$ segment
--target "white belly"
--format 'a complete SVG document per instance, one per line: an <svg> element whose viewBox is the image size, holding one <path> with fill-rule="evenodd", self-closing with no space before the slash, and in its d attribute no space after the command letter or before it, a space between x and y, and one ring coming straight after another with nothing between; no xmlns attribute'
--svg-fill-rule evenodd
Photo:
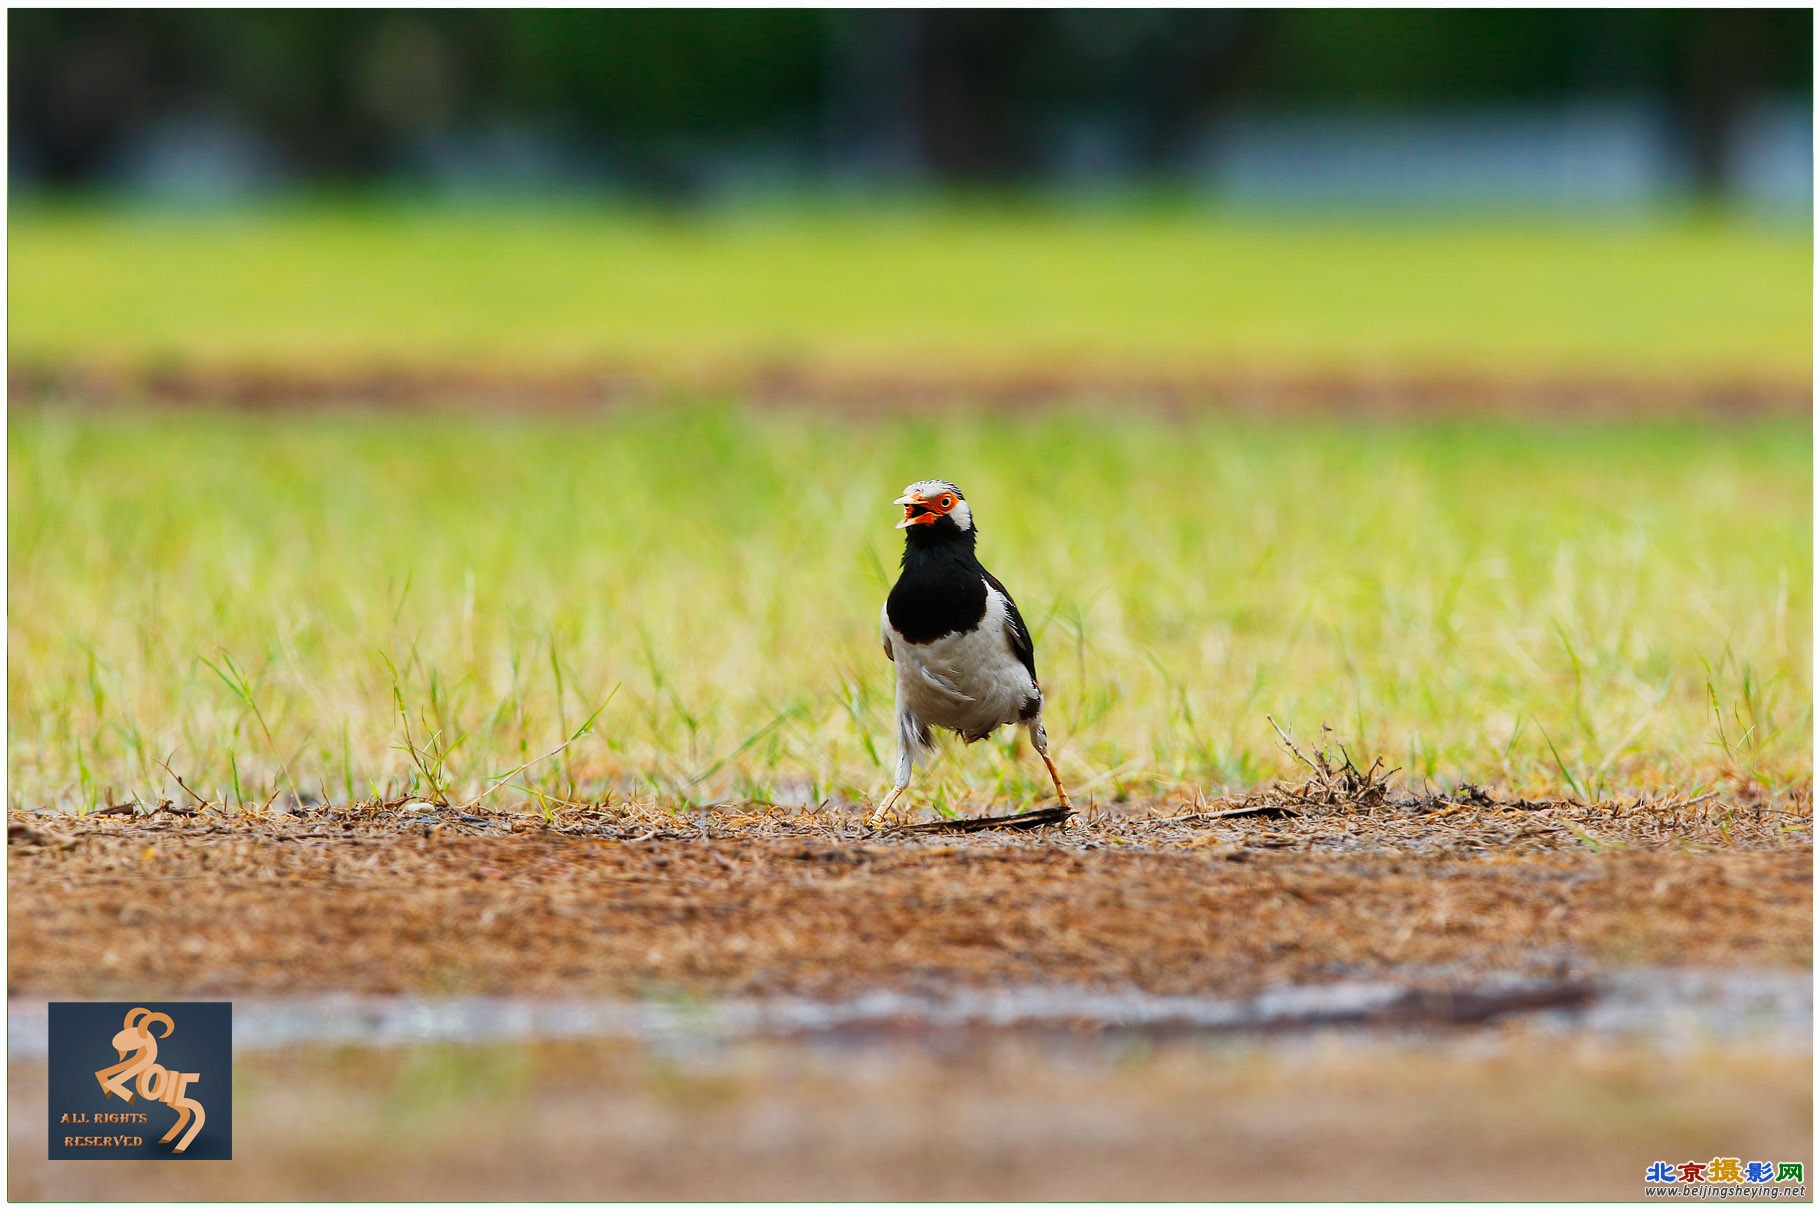
<svg viewBox="0 0 1820 1210"><path fill-rule="evenodd" d="M974 737L1001 725L1018 721L1025 712L1026 703L1040 695L1034 679L1010 647L1004 595L988 587L987 609L981 624L971 631L947 635L926 643L911 644L886 621L885 630L891 644L897 673L899 706L922 722Z"/></svg>

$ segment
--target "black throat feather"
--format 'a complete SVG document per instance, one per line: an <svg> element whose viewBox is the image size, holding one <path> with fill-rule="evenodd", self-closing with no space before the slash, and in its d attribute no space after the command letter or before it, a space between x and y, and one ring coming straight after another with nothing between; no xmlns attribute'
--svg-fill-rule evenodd
<svg viewBox="0 0 1820 1210"><path fill-rule="evenodd" d="M951 633L968 631L978 626L985 615L987 600L986 574L975 554L977 531L962 529L945 516L935 524L908 527L900 575L887 600L887 616L892 626L910 643L925 643Z"/></svg>

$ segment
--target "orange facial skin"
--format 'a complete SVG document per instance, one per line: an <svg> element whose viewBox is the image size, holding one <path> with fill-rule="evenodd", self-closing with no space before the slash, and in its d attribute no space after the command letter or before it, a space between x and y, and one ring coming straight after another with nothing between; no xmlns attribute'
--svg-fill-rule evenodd
<svg viewBox="0 0 1820 1210"><path fill-rule="evenodd" d="M901 529L917 525L931 525L950 512L959 501L953 493L944 492L934 497L926 497L913 493L908 493L893 502L904 507L904 518L896 527Z"/></svg>

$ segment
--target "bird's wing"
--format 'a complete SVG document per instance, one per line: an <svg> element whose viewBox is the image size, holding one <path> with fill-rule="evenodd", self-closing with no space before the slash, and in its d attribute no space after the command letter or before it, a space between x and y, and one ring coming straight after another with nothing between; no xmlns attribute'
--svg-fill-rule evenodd
<svg viewBox="0 0 1820 1210"><path fill-rule="evenodd" d="M881 610L881 639L884 651L889 661L896 662L891 641L887 603Z"/></svg>
<svg viewBox="0 0 1820 1210"><path fill-rule="evenodd" d="M1008 636L1011 649L1030 673L1033 681L1037 680L1033 643L1028 629L1014 601L1001 582L988 571L982 569L987 584L1004 598L1008 623Z"/></svg>

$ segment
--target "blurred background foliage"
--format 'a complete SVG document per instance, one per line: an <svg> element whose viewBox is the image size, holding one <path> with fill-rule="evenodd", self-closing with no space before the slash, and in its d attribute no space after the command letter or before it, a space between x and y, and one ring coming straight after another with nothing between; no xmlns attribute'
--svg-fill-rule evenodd
<svg viewBox="0 0 1820 1210"><path fill-rule="evenodd" d="M230 194L283 184L387 181L459 189L612 191L678 201L778 186L1174 182L1263 198L1408 190L1625 202L1694 191L1805 206L1810 195L1811 12L1788 10L610 10L35 10L10 13L10 166L15 189L112 187L147 193Z"/></svg>

